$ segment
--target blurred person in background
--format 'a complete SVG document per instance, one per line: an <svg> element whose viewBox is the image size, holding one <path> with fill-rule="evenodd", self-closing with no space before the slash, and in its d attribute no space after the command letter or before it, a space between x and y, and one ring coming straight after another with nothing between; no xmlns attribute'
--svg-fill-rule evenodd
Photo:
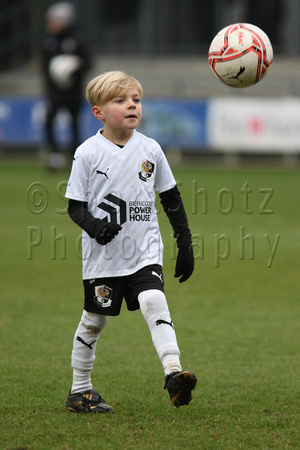
<svg viewBox="0 0 300 450"><path fill-rule="evenodd" d="M83 99L83 86L86 73L91 67L90 51L88 43L78 29L76 21L76 12L72 4L68 2L59 2L51 6L46 13L46 34L43 46L43 71L44 75L47 106L45 129L49 155L49 160L48 162L50 170L58 170L64 167L65 163L65 158L61 150L54 132L55 128L55 119L59 110L63 109L68 111L71 121L71 134L72 138L68 150L68 154L71 158L79 144L79 115Z"/></svg>

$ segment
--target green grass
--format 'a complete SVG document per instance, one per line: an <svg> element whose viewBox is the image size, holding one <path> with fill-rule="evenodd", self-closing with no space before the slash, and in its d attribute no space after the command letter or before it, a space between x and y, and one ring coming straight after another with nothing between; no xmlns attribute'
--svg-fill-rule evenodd
<svg viewBox="0 0 300 450"><path fill-rule="evenodd" d="M197 449L300 448L299 347L300 334L299 319L299 257L300 251L299 205L300 170L286 170L277 168L235 169L204 167L174 168L174 174L179 182L194 238L196 261L195 273L187 283L180 285L173 277L175 261L171 227L163 213L158 214L165 244L164 267L167 296L181 351L182 366L197 373L198 382L193 401L188 407L174 408L163 388L164 379L162 369L153 347L148 329L139 311L130 314L124 307L119 317L111 318L98 344L93 377L93 385L115 409L115 414L90 416L71 414L65 410L65 402L71 382L70 356L73 337L83 306L81 263L76 242L81 230L63 213L66 205L61 195L68 173L51 176L38 165L2 164L0 169L1 197L1 309L0 372L1 376L0 413L1 449L53 449L107 448L116 449L193 448ZM38 181L48 191L45 211L39 214L33 214L44 206L42 191L31 195ZM30 246L30 239L41 242ZM246 195L245 186L253 190ZM262 205L271 194L268 204Z"/></svg>

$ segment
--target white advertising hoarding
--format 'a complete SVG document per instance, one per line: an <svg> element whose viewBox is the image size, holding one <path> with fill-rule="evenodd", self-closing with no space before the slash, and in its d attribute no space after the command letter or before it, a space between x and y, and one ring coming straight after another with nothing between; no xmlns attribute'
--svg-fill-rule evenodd
<svg viewBox="0 0 300 450"><path fill-rule="evenodd" d="M208 144L211 149L216 151L231 152L251 152L288 153L300 153L300 99L287 97L279 98L253 98L247 97L243 98L225 97L227 98L213 99L208 103Z"/></svg>

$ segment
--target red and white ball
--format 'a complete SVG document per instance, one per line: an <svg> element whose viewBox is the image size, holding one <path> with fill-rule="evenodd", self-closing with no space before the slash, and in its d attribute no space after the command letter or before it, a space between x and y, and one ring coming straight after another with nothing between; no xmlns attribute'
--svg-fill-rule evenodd
<svg viewBox="0 0 300 450"><path fill-rule="evenodd" d="M221 82L229 86L236 88L242 88L251 86L257 83L265 77L273 61L273 51L271 43L266 33L256 26L246 23L235 23L220 30L211 43L208 55L208 59L211 69Z"/></svg>

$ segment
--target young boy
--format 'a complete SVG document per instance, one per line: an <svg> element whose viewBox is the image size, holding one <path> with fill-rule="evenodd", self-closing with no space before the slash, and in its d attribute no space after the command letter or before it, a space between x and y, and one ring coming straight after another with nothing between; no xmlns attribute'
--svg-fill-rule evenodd
<svg viewBox="0 0 300 450"><path fill-rule="evenodd" d="M129 311L140 309L149 327L153 343L162 364L165 376L165 386L175 407L190 404L191 392L198 382L194 373L181 369L180 354L164 291L162 264L163 247L155 209L156 191L159 195L161 202L173 228L178 248L175 275L182 282L188 279L194 270L194 261L190 231L186 215L175 180L162 150L158 144L135 130L141 121L142 113L141 99L143 92L139 82L123 72L113 71L96 77L87 85L86 96L92 108L93 115L105 125L97 134L86 141L76 150L66 195L69 200L68 212L72 220L83 229L82 247L84 296L84 310L74 337L72 356L73 382L66 404L68 410L76 412L114 412L113 408L92 388L91 373L95 357L96 343L109 317L119 315L124 297Z"/></svg>

